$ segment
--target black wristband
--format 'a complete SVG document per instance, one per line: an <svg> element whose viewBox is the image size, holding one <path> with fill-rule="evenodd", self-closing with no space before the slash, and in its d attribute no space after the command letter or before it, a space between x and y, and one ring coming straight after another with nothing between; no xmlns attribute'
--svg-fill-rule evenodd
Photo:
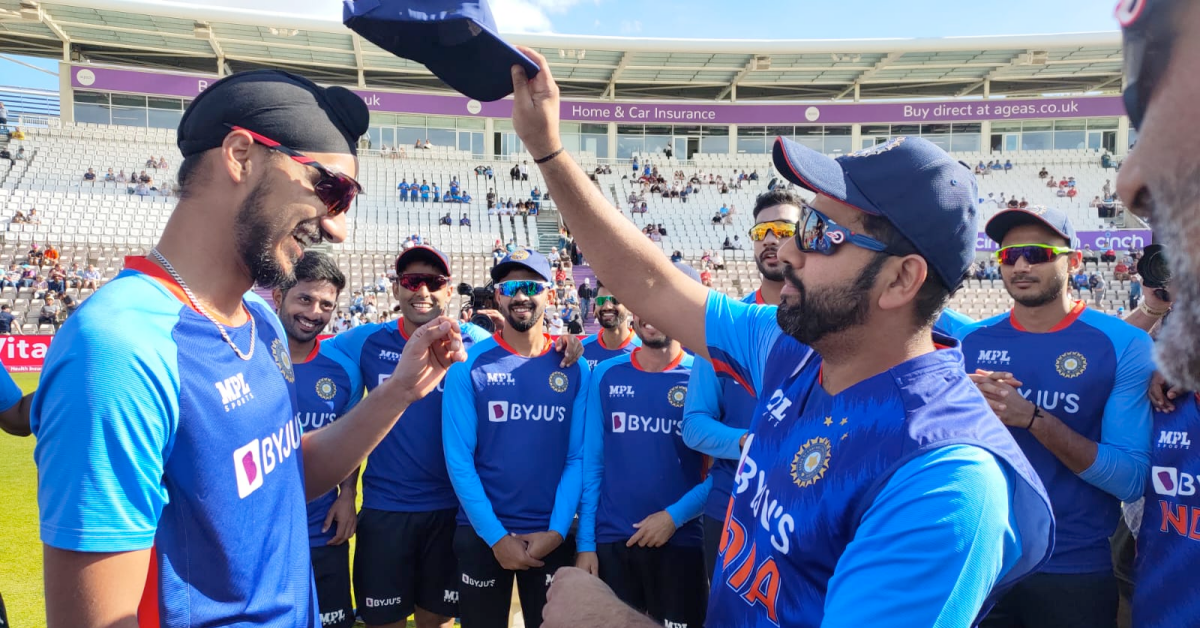
<svg viewBox="0 0 1200 628"><path fill-rule="evenodd" d="M540 159L535 159L535 164L542 164L552 160L564 152L565 147L560 147L559 149Z"/></svg>
<svg viewBox="0 0 1200 628"><path fill-rule="evenodd" d="M1031 419L1029 423L1025 429L1028 430L1030 429L1038 417L1041 416L1040 407L1035 406L1035 408L1032 414Z"/></svg>

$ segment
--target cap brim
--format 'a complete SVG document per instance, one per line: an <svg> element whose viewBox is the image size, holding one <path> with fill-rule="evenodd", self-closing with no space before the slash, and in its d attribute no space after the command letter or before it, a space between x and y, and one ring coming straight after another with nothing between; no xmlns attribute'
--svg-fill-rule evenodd
<svg viewBox="0 0 1200 628"><path fill-rule="evenodd" d="M481 28L478 35L459 45L442 48L439 54L425 62L426 67L451 87L470 98L484 102L490 102L502 99L513 93L511 69L513 65L521 65L530 79L536 76L540 69L530 58L486 28Z"/></svg>
<svg viewBox="0 0 1200 628"><path fill-rule="evenodd" d="M397 271L406 266L417 261L425 261L436 267L441 267L447 276L451 275L448 261L444 255L431 247L421 245L409 249L401 253L397 258L395 266Z"/></svg>
<svg viewBox="0 0 1200 628"><path fill-rule="evenodd" d="M517 269L524 269L532 272L543 278L547 282L553 281L552 277L547 276L540 271L530 265L516 261L511 261L499 264L491 269L490 274L493 282L498 282L512 270Z"/></svg>
<svg viewBox="0 0 1200 628"><path fill-rule="evenodd" d="M847 177L841 166L836 160L787 138L777 137L773 150L773 159L776 170L782 174L785 179L815 193L832 198L869 213L878 213Z"/></svg>
<svg viewBox="0 0 1200 628"><path fill-rule="evenodd" d="M1070 236L1048 222L1040 216L1025 209L1013 208L998 212L987 223L984 230L986 235L992 240L998 244L1002 242L1006 234L1014 227L1026 224L1035 224L1046 228L1068 241L1069 245L1074 246L1073 240Z"/></svg>

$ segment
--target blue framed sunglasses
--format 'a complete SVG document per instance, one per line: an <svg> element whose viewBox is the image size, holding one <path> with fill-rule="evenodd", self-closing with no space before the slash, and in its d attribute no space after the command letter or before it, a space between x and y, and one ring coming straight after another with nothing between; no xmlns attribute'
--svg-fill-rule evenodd
<svg viewBox="0 0 1200 628"><path fill-rule="evenodd" d="M514 297L521 293L528 297L534 297L541 294L551 288L551 284L547 282L542 282L530 280L511 280L498 283L494 285L502 297Z"/></svg>
<svg viewBox="0 0 1200 628"><path fill-rule="evenodd" d="M840 245L849 243L865 249L877 252L887 252L887 245L867 235L856 233L851 230L839 225L816 209L806 204L801 209L801 215L794 239L799 250L808 253L816 253L828 256L834 254Z"/></svg>

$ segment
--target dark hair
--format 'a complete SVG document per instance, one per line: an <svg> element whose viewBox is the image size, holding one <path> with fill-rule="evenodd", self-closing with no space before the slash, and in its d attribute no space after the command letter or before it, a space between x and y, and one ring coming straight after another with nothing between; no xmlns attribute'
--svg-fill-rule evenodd
<svg viewBox="0 0 1200 628"><path fill-rule="evenodd" d="M191 155L183 159L178 168L177 173L177 188L180 199L188 198L193 188L202 184L203 177L199 174L205 156L207 151Z"/></svg>
<svg viewBox="0 0 1200 628"><path fill-rule="evenodd" d="M915 317L918 325L924 327L934 323L950 299L961 285L962 277L953 289L947 288L931 267L925 281L920 288L915 298ZM884 217L864 213L862 221L864 231L885 244L891 254L900 256L921 255L914 245L904 236Z"/></svg>
<svg viewBox="0 0 1200 628"><path fill-rule="evenodd" d="M778 188L760 194L757 198L753 210L753 217L757 220L758 215L766 208L781 205L791 205L801 209L806 204L802 197L795 191L783 188Z"/></svg>
<svg viewBox="0 0 1200 628"><path fill-rule="evenodd" d="M285 295L293 287L300 282L311 281L327 281L335 287L339 295L346 285L346 278L331 257L319 251L311 250L306 252L296 263L291 281L279 286Z"/></svg>

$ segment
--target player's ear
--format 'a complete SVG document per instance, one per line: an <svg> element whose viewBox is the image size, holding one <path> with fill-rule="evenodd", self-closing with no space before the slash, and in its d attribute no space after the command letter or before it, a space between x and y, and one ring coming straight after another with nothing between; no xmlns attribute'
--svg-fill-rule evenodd
<svg viewBox="0 0 1200 628"><path fill-rule="evenodd" d="M282 306L285 294L280 288L276 288L272 290L272 295L275 308L278 312Z"/></svg>
<svg viewBox="0 0 1200 628"><path fill-rule="evenodd" d="M891 257L880 270L880 278L883 284L883 290L879 297L878 302L879 307L886 310L900 308L915 300L917 295L929 274L929 270L926 260L918 255L910 255L902 257Z"/></svg>

